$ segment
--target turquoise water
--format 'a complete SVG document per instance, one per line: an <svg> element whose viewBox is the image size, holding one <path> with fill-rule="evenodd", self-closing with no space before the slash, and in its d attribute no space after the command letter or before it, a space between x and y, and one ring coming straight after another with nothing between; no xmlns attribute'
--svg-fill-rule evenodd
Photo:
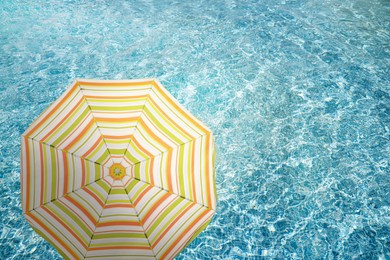
<svg viewBox="0 0 390 260"><path fill-rule="evenodd" d="M58 97L75 78L126 79L156 77L186 107L214 131L217 148L217 189L219 197L217 212L209 227L180 254L178 259L390 259L390 169L389 165L390 111L390 2L386 0L364 1L360 0L202 1L63 1L53 0L21 1L2 0L0 7L0 259L61 259L55 250L32 230L21 215L20 200L20 135L37 116Z"/></svg>

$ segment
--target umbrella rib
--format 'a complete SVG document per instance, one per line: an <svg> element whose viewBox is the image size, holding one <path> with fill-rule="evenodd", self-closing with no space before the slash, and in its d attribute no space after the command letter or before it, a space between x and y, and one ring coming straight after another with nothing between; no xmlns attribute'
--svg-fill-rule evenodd
<svg viewBox="0 0 390 260"><path fill-rule="evenodd" d="M47 205L49 203L53 202L62 198L71 193L75 192L84 188L91 184L96 182L99 180L103 179L105 176L101 176L101 177L97 179L85 184L80 187L73 190L69 192L65 193L59 197L53 199L42 204L35 208L33 208L30 210L22 214L25 214L43 206ZM52 145L35 139L31 137L24 137L34 141L32 142L36 142L46 146L49 146L58 151L60 151L68 154L77 158L83 159L84 160L95 164L103 167L105 167L98 163L72 153L66 150L60 149Z"/></svg>
<svg viewBox="0 0 390 260"><path fill-rule="evenodd" d="M101 81L76 79L71 88L64 93L48 110L37 118L22 136L25 146L22 151L22 188L26 187L26 193L22 193L24 216L26 217L52 208L54 213L64 213L66 219L52 219L47 222L62 234L61 240L67 241L78 250L80 258L85 259L93 257L95 250L110 249L105 253L120 254L115 250L122 247L126 240L131 250L144 249L144 255L156 259L162 255L163 259L170 254L161 250L160 246L172 240L169 228L160 239L155 236L156 228L163 221L173 220L168 227L180 227L183 233L169 245L168 249L173 250L180 239L186 243L184 247L208 225L203 222L188 241L184 236L194 229L194 221L185 226L178 220L187 214L195 220L210 221L215 212L215 177L214 154L209 150L214 148L211 130L187 110L156 79L150 79L127 81ZM153 168L148 172L139 175L131 169L126 183L132 182L130 186L125 186L123 179L113 178L106 173L111 172L107 164L124 163L127 168L152 163L155 157L160 170ZM130 241L114 234L126 231L127 215L131 218L129 232L140 234L136 238L130 234ZM100 239L100 233L112 233L114 240L110 241L110 245L120 239L121 244L110 247L104 245L104 241ZM133 93L131 86L136 86L136 92L142 90L142 94L134 102L126 100L134 94L127 94L127 90ZM144 198L161 196L152 207L146 207ZM85 232L78 238L79 233L71 231L72 226L86 228ZM193 212L181 208L188 205L203 213L198 216ZM124 209L117 220L111 208ZM161 202L167 203L181 203L180 209L174 204L168 209ZM173 210L181 213L166 219ZM114 115L105 117L103 114L112 110ZM69 210L56 210L61 204ZM111 97L121 101L103 100L99 97L107 99ZM132 197L141 191L143 192L140 198ZM131 191L133 184L138 185L134 190L136 194ZM46 238L50 243L58 238ZM155 211L159 215L160 219L151 214ZM129 117L131 123L121 122ZM135 148L135 154L131 154L131 148ZM23 176L27 178L27 184L24 184ZM78 224L75 217L84 223ZM126 127L130 127L129 131L121 129ZM183 159L187 154L193 157ZM78 213L79 208L86 214ZM178 255L178 249L172 252ZM104 91L93 95L96 91ZM104 89L97 86L107 86ZM75 108L69 109L70 104ZM201 165L194 166L195 162Z"/></svg>
<svg viewBox="0 0 390 260"><path fill-rule="evenodd" d="M133 202L130 197L129 193L126 192L126 193L132 206L133 206L134 211L136 212L137 218L142 228L145 235L146 240L147 240L151 250L153 254L155 259L157 259L156 253L154 251L150 241L148 237L145 229L143 225L139 216L139 214L135 207L135 204L134 206ZM124 185L123 180L121 180L121 181L123 185L124 187L125 185L125 183ZM126 189L124 190L126 191Z"/></svg>
<svg viewBox="0 0 390 260"><path fill-rule="evenodd" d="M209 209L212 210L214 210L205 205L194 201L190 199L179 194L174 193L161 187L157 186L153 184L140 179L135 177L132 177L135 179L142 182L152 186L168 192L169 193L176 195L182 198L197 204ZM197 137L196 139L192 139L177 146L176 145L176 149L180 148L182 146L192 142L210 134L212 134L209 132L207 133L206 133ZM136 164L134 165L139 164L148 160L150 160L150 158L143 160L136 163ZM168 150L164 151L159 154L153 156L156 157L168 151Z"/></svg>
<svg viewBox="0 0 390 260"><path fill-rule="evenodd" d="M143 111L146 105L149 98L150 93L152 90L152 86L149 90L148 94L147 95L147 99L146 97L145 102L142 107L141 111ZM139 119L142 115L142 112L141 112L139 117L138 117L136 125L135 124L134 129L137 129L137 127L139 123ZM128 150L132 141L131 137L125 151L129 151ZM122 163L124 159L126 152L125 153L120 163Z"/></svg>
<svg viewBox="0 0 390 260"><path fill-rule="evenodd" d="M192 142L206 136L210 134L210 132L207 132L207 133L200 135L194 139L191 139L176 146L174 149L180 148L182 146ZM161 151L161 152L155 155L152 156L155 157L156 157L163 154L164 153L170 151L168 150L164 150L166 151ZM150 160L150 158L149 158L142 160L137 162L137 163L133 164L135 165L139 164L148 160Z"/></svg>
<svg viewBox="0 0 390 260"><path fill-rule="evenodd" d="M80 156L63 149L59 149L58 147L53 146L53 145L36 139L32 137L26 136L24 137L33 141L41 144L44 145L51 147L56 150L58 151L62 151L71 155L78 158L83 159L92 163L94 163L100 165L100 164L87 158Z"/></svg>
<svg viewBox="0 0 390 260"><path fill-rule="evenodd" d="M28 211L23 213L23 215L28 214L30 212L34 211L39 208L43 207L50 203L52 203L63 198L69 194L72 193L74 193L85 188L90 185L98 181L103 179L105 177L101 177L101 178L95 180L87 184L70 192L66 193L61 196L47 202L39 205L39 206Z"/></svg>
<svg viewBox="0 0 390 260"><path fill-rule="evenodd" d="M112 157L112 156L109 149L108 148L106 141L103 136L99 126L98 125L95 117L91 107L88 101L85 97L83 90L80 85L79 83L79 88L82 95L88 107L89 111L90 111L94 122L100 135L102 138L104 144L108 153L109 153L110 157Z"/></svg>
<svg viewBox="0 0 390 260"><path fill-rule="evenodd" d="M84 259L85 259L87 254L88 254L89 251L87 250L89 249L94 236L95 232L97 228L97 226L100 220L104 209L111 191L112 189L112 187L110 187L109 192L108 191L107 196L103 205L105 205L102 208L101 213L100 211L99 217L96 223L94 231L93 230L92 235L89 243L87 247L86 254L85 252Z"/></svg>
<svg viewBox="0 0 390 260"><path fill-rule="evenodd" d="M215 212L216 211L212 209L205 205L194 201L181 195L174 193L161 187L157 186L153 184L140 179L135 177L132 177L136 180L157 188L166 192L170 194L175 195L181 198L191 202L195 204L197 204L207 209Z"/></svg>

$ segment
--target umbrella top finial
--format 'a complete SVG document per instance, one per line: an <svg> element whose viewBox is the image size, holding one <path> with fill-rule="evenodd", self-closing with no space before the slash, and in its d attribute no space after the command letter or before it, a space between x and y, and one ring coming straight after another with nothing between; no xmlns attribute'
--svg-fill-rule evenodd
<svg viewBox="0 0 390 260"><path fill-rule="evenodd" d="M118 163L114 163L110 168L110 176L114 179L116 180L120 180L124 177L126 172L125 167Z"/></svg>

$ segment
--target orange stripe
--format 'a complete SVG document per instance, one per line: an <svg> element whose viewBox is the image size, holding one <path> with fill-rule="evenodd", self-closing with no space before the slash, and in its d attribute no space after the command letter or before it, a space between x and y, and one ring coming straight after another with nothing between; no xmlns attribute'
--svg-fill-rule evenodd
<svg viewBox="0 0 390 260"><path fill-rule="evenodd" d="M52 200L56 198L57 198L58 194L60 194L59 190L60 188L59 178L58 177L56 173L55 178L56 178L54 182L56 186L56 192L54 195L52 192L51 196L52 194ZM59 156L59 152L63 152L60 150L60 151L56 149L54 149L55 151L55 158L60 158ZM58 163L56 166L56 172L57 174L60 170L60 166Z"/></svg>
<svg viewBox="0 0 390 260"><path fill-rule="evenodd" d="M175 119L174 121L168 114L164 112L164 109L163 109L151 98L147 100L152 103L152 105L156 107L159 112L160 112L167 118L169 122L175 125L181 132L190 137L190 139L194 139L197 138L193 136L188 132L177 123ZM188 136L187 139L189 139Z"/></svg>
<svg viewBox="0 0 390 260"><path fill-rule="evenodd" d="M130 138L134 135L123 135L119 136L107 135L103 135L103 138L106 139L116 139L116 140L120 139L118 140L123 139L132 139Z"/></svg>
<svg viewBox="0 0 390 260"><path fill-rule="evenodd" d="M197 226L201 227L200 228L206 224L206 223L210 221L210 218L208 218ZM184 249L179 247L173 254L175 256L183 250ZM193 237L193 236L189 238L191 239L188 239L184 245L186 246L188 242L190 242Z"/></svg>
<svg viewBox="0 0 390 260"><path fill-rule="evenodd" d="M65 147L64 150L68 150L72 147L87 133L94 123L94 122L92 119L83 129L78 135L78 136L74 138L72 142Z"/></svg>
<svg viewBox="0 0 390 260"><path fill-rule="evenodd" d="M112 158L110 159L115 158L122 158L126 159L122 156L124 155L116 155L110 154L110 157L108 159ZM104 165L104 163L103 163L100 165Z"/></svg>
<svg viewBox="0 0 390 260"><path fill-rule="evenodd" d="M148 151L149 150L144 149L141 145L136 139L137 138L133 138L131 141L136 145L138 149L139 149L149 157L150 158L154 156Z"/></svg>
<svg viewBox="0 0 390 260"><path fill-rule="evenodd" d="M26 155L26 174L25 172L26 180L26 191L24 195L26 196L26 199L24 201L25 208L25 212L29 212L30 210L30 184L31 180L30 177L31 172L30 169L30 153L28 140L25 136L24 139Z"/></svg>
<svg viewBox="0 0 390 260"><path fill-rule="evenodd" d="M183 211L176 217L175 218L173 222L165 229L163 233L161 233L158 239L153 243L153 247L157 245L160 240L164 238L164 237L170 230L180 219L181 218L192 208L193 208L195 204L194 203L189 206L186 207L184 211Z"/></svg>
<svg viewBox="0 0 390 260"><path fill-rule="evenodd" d="M41 208L46 211L49 214L59 223L70 233L71 233L74 238L85 248L83 249L87 249L87 245L80 239L79 235L78 235L69 227L67 223L66 223L55 214L44 206L44 207Z"/></svg>
<svg viewBox="0 0 390 260"><path fill-rule="evenodd" d="M69 113L65 115L59 123L55 126L53 126L51 130L41 139L43 143L55 130L57 130L60 125L64 123L63 122L69 118L72 113L73 113L83 100L84 99L80 99L77 103L77 104L73 106Z"/></svg>
<svg viewBox="0 0 390 260"><path fill-rule="evenodd" d="M148 219L152 213L156 212L158 207L161 205L163 201L167 199L170 195L171 194L167 193L161 197L158 201L156 201L146 215L143 217L142 222L143 223L145 223Z"/></svg>
<svg viewBox="0 0 390 260"><path fill-rule="evenodd" d="M160 138L151 130L142 117L140 117L138 123L141 127L142 125L142 131L147 132L149 136L151 136L153 140L157 142L167 149L167 150L171 148L171 147ZM155 125L148 117L147 119L149 120L150 124L154 125L158 130L160 128L156 126ZM160 131L160 133L166 137L167 139L171 139L165 133Z"/></svg>
<svg viewBox="0 0 390 260"><path fill-rule="evenodd" d="M146 123L142 117L140 117L138 122L142 128L143 131L148 133L148 135L152 137L155 141L161 144L168 149L170 146L161 139L148 127ZM154 125L151 121L149 122L153 125ZM157 127L156 127L157 129L159 128ZM164 134L163 134L163 135L167 136ZM168 136L167 139L169 139Z"/></svg>
<svg viewBox="0 0 390 260"><path fill-rule="evenodd" d="M173 190L172 178L171 174L171 170L172 154L172 150L169 150L167 153L167 158L166 175L167 179L166 179L168 183L168 190L172 192Z"/></svg>
<svg viewBox="0 0 390 260"><path fill-rule="evenodd" d="M150 222L149 226L144 226L144 230L148 230L149 229L151 225L153 225L156 220L157 219L159 218L159 214L155 214L157 215L154 217L155 218L149 221ZM159 213L163 212L172 204L174 200L172 200L168 203L166 203L164 207L160 207Z"/></svg>
<svg viewBox="0 0 390 260"><path fill-rule="evenodd" d="M69 182L68 178L69 174L68 159L65 153L63 152L62 154L64 166L64 187L63 191L65 195L68 191L68 182Z"/></svg>
<svg viewBox="0 0 390 260"><path fill-rule="evenodd" d="M126 96L106 96L108 95L102 96L88 95L84 95L85 98L98 99L104 100L109 99L113 99L122 100L120 99L129 100L129 99L131 100L139 98L144 98L148 97L148 93L147 95L143 95L131 96L132 95Z"/></svg>
<svg viewBox="0 0 390 260"><path fill-rule="evenodd" d="M55 146L57 147L61 147L63 143L64 143L71 137L73 133L77 132L77 131L84 123L85 122L87 121L88 117L89 116L87 116L83 118L80 124L76 125L78 126L74 128L72 133L68 134L64 140L61 140L63 141Z"/></svg>
<svg viewBox="0 0 390 260"><path fill-rule="evenodd" d="M210 211L206 210L201 214L201 215L196 218L185 230L181 232L181 234L175 241L165 252L161 257L161 259L162 259L166 258L167 254L171 252L176 245L182 240L185 235L188 235L189 231L194 227L195 227L195 224L193 223L197 223Z"/></svg>
<svg viewBox="0 0 390 260"><path fill-rule="evenodd" d="M25 175L24 168L23 151L24 151L23 146L24 137L22 137L21 140L21 147L20 156L21 160L20 164L21 170L20 178L21 178L20 182L20 186L22 202L21 201L22 207L22 213L25 213L25 203L26 203L24 187L25 184L24 179L24 173Z"/></svg>
<svg viewBox="0 0 390 260"><path fill-rule="evenodd" d="M147 192L151 189L152 189L152 186L148 186L138 195L137 199L133 202L133 205L137 205L138 203Z"/></svg>
<svg viewBox="0 0 390 260"><path fill-rule="evenodd" d="M73 93L78 86L78 85L77 81L71 88L69 92L62 98L60 100L58 104L42 119L41 119L39 123L26 134L26 136L28 136L38 129L40 126L50 118L52 114L56 112L63 104Z"/></svg>
<svg viewBox="0 0 390 260"><path fill-rule="evenodd" d="M85 153L81 156L85 158L91 153L92 153L99 144L103 139L102 136L99 136L99 137L96 141L90 148L90 149L85 152Z"/></svg>
<svg viewBox="0 0 390 260"><path fill-rule="evenodd" d="M99 222L97 225L97 227L101 227L118 226L140 226L140 224L139 222L131 221L116 221L112 222Z"/></svg>
<svg viewBox="0 0 390 260"><path fill-rule="evenodd" d="M149 170L150 183L153 185L154 183L154 170L153 172L154 167L154 163L155 157L153 157L148 161L150 161Z"/></svg>
<svg viewBox="0 0 390 260"><path fill-rule="evenodd" d="M85 192L89 194L92 198L94 198L97 203L103 208L104 206L104 202L93 192L89 189L84 189Z"/></svg>
<svg viewBox="0 0 390 260"><path fill-rule="evenodd" d="M132 204L128 203L115 203L113 204L109 204L104 207L107 208L127 208L131 207L130 205Z"/></svg>
<svg viewBox="0 0 390 260"><path fill-rule="evenodd" d="M27 215L35 221L40 227L40 228L44 230L52 236L58 243L59 244L65 248L67 252L71 254L76 260L78 257L73 250L71 250L67 244L61 239L51 230L39 219L32 214L28 213Z"/></svg>
<svg viewBox="0 0 390 260"><path fill-rule="evenodd" d="M96 219L94 219L92 215L80 204L76 200L69 196L65 196L64 198L66 199L76 207L82 212L86 215L86 216L92 223L96 223Z"/></svg>
<svg viewBox="0 0 390 260"><path fill-rule="evenodd" d="M45 186L44 183L44 169L45 165L44 162L42 144L40 143L38 143L39 147L40 160L41 170L40 175L41 173L40 188L40 205L43 205L44 202L43 202Z"/></svg>
<svg viewBox="0 0 390 260"><path fill-rule="evenodd" d="M205 165L205 179L206 183L207 201L207 206L210 207L212 203L210 185L210 179L209 164L211 163L213 163L209 161L210 155L210 148L209 150L210 142L210 135L208 135L204 138L206 138L205 150L206 155L205 156L206 160Z"/></svg>
<svg viewBox="0 0 390 260"><path fill-rule="evenodd" d="M85 186L86 180L85 182L86 174L86 168L84 159L80 158L82 169L82 173L81 178L82 176L81 183L81 187Z"/></svg>

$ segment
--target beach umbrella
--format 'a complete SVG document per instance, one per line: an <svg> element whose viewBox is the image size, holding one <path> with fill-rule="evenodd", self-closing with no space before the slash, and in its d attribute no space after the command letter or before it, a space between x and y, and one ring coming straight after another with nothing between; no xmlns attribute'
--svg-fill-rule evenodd
<svg viewBox="0 0 390 260"><path fill-rule="evenodd" d="M65 259L171 259L187 246L208 224L215 212L216 200L214 161L215 153L212 133L205 125L184 109L157 80L116 81L77 80L45 111L35 120L22 136L21 161L21 186L23 214L34 230L52 244Z"/></svg>

